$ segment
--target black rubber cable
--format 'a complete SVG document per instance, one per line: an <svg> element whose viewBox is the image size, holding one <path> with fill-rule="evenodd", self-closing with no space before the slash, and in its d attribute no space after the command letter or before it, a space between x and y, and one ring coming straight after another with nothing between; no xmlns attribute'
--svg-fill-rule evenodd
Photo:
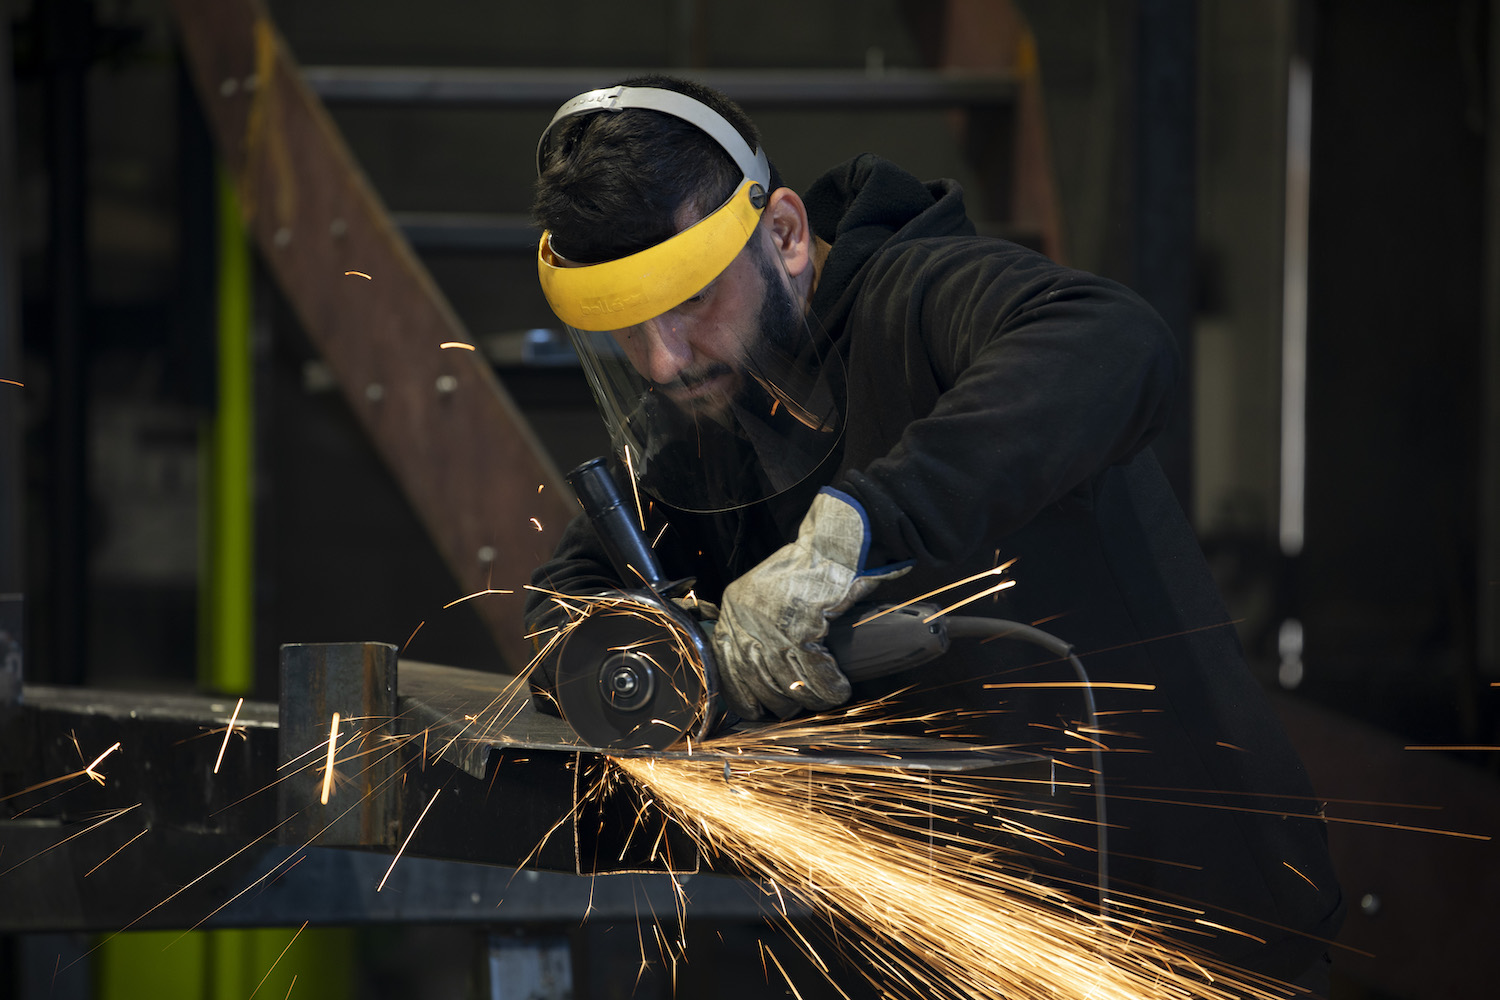
<svg viewBox="0 0 1500 1000"><path fill-rule="evenodd" d="M1098 720L1091 679L1069 643L1036 627L1009 620L972 616L957 616L937 619L945 625L948 638L1009 638L1031 643L1069 662L1082 685L1083 699L1091 729L1098 731ZM1096 744L1090 749L1094 767L1094 793L1096 812L1097 873L1100 912L1107 915L1108 856L1103 762L1100 750Z"/></svg>

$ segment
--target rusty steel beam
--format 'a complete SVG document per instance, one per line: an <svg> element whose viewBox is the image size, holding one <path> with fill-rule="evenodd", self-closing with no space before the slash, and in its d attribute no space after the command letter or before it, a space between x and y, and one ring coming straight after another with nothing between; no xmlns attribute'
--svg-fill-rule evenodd
<svg viewBox="0 0 1500 1000"><path fill-rule="evenodd" d="M279 767L299 762L326 743L359 763L350 768L349 787L335 801L330 785L338 769L308 774L296 772L278 783L279 814L289 820L279 833L283 844L315 838L320 846L353 846L396 849L399 837L399 797L389 791L402 763L394 737L397 708L397 647L380 642L354 642L323 644L286 644L281 647L281 696L279 704ZM352 810L345 801L353 796L360 804Z"/></svg>
<svg viewBox="0 0 1500 1000"><path fill-rule="evenodd" d="M515 591L486 597L476 603L510 670L520 670L532 653L521 626L522 588L532 567L548 556L572 512L571 495L526 421L479 352L441 347L442 343L474 343L366 179L323 105L308 87L261 0L224 0L211 4L174 0L173 6L194 82L228 172L235 179L247 225L259 251L346 395L351 408L391 470L464 593L493 589Z"/></svg>

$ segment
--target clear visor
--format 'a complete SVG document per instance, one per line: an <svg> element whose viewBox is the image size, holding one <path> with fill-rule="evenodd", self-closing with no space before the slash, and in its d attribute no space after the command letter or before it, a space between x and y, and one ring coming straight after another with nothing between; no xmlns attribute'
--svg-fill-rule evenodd
<svg viewBox="0 0 1500 1000"><path fill-rule="evenodd" d="M638 310L631 323L603 330L567 326L613 440L643 490L672 507L697 512L725 511L772 497L802 482L829 457L840 441L844 409L844 367L827 334L809 313L767 235L753 226L748 240L721 270L670 308L644 318Z"/></svg>

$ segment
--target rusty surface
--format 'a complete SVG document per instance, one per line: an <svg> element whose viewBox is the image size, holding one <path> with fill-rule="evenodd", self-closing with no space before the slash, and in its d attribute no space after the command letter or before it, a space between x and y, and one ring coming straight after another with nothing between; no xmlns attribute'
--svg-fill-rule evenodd
<svg viewBox="0 0 1500 1000"><path fill-rule="evenodd" d="M383 643L286 644L281 647L281 677L279 711L279 768L294 768L277 784L279 815L289 820L280 833L285 844L313 840L321 846L353 846L395 849L399 840L400 794L393 784L402 764L394 738L397 697L397 647ZM339 718L334 776L339 786L337 797L330 782L328 803L323 802L324 767L294 767L323 756L333 733L334 712Z"/></svg>
<svg viewBox="0 0 1500 1000"><path fill-rule="evenodd" d="M572 511L569 492L523 417L479 352L439 346L448 342L475 343L385 210L317 97L308 89L260 0L221 0L213 5L175 0L173 5L194 82L228 171L236 181L249 232L305 328L465 594L493 588L515 593L483 596L476 604L511 670L520 670L531 654L521 626L522 584L552 549Z"/></svg>

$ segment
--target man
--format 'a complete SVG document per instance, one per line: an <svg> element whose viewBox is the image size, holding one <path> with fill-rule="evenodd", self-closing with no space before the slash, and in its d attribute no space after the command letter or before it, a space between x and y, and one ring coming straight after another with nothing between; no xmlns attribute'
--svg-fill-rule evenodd
<svg viewBox="0 0 1500 1000"><path fill-rule="evenodd" d="M977 237L954 181L923 183L875 156L860 156L821 176L802 197L779 183L748 117L720 94L683 81L650 76L577 97L562 108L540 141L536 217L545 230L539 264L544 293L571 332L616 445L644 492L664 504L669 529L656 546L669 576L696 576L698 596L722 606L713 638L726 699L741 718L783 717L882 696L909 714L966 708L985 739L1072 759L1091 742L1104 742L1112 891L1210 907L1204 919L1237 929L1193 942L1251 971L1316 985L1344 908L1304 770L1249 671L1193 536L1147 445L1166 419L1180 373L1171 334L1130 291L1005 241ZM1040 623L1075 647L1095 683L1102 732L1080 735L1077 691L993 691L997 679L1071 680L1046 663L1020 663L997 644L961 644L911 677L853 686L820 644L829 621L865 595L902 601L1012 559L1016 586L963 612ZM577 520L533 581L539 589L582 594L620 586L588 524ZM544 625L556 607L533 593L527 621ZM544 664L534 683L544 708L549 681ZM1150 692L1110 689L1104 681L1154 686Z"/></svg>

